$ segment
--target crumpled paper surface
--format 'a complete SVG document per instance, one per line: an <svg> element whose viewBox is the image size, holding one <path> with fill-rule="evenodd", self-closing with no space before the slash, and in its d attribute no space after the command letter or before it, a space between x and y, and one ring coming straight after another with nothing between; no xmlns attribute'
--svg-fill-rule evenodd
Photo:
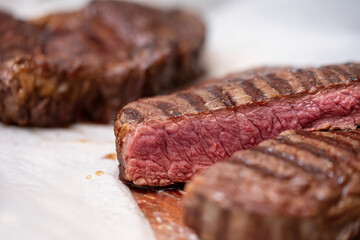
<svg viewBox="0 0 360 240"><path fill-rule="evenodd" d="M117 161L102 158L107 154L115 152L113 129L112 125L77 124L68 128L54 129L24 128L0 125L0 239L130 239L154 239L153 232L134 201L128 189L118 179ZM335 0L305 0L299 1L277 0L214 0L208 1L142 0L142 2L159 5L181 5L192 6L204 14L209 32L204 57L204 63L208 70L209 75L216 76L254 66L263 65L287 65L292 64L302 66L353 61L360 61L360 1L354 0L339 1ZM11 11L21 18L32 17L50 12L79 8L88 1L58 0L0 0L0 7ZM97 171L105 172L102 176L95 175ZM90 174L92 179L85 179Z"/></svg>
<svg viewBox="0 0 360 240"><path fill-rule="evenodd" d="M46 129L0 126L0 233L1 239L140 239L153 239L152 231L140 212L127 187L118 180L118 161L103 157L115 151L112 125L79 124L63 129ZM97 170L105 173L100 176L96 175ZM90 180L85 178L91 176Z"/></svg>

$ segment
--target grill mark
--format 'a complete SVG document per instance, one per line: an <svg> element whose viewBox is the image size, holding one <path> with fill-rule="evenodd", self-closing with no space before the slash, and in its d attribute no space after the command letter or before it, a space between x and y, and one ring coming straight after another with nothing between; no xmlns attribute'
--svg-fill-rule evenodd
<svg viewBox="0 0 360 240"><path fill-rule="evenodd" d="M266 177L271 177L276 178L281 180L285 180L290 179L290 176L282 175L284 174L279 174L269 169L256 165L247 163L245 159L240 156L234 156L231 158L231 162L241 164L245 166L245 167L255 171L262 175Z"/></svg>
<svg viewBox="0 0 360 240"><path fill-rule="evenodd" d="M360 141L360 135L358 134L356 133L358 132L333 132L336 134L351 138L357 141Z"/></svg>
<svg viewBox="0 0 360 240"><path fill-rule="evenodd" d="M130 108L127 108L123 109L122 115L131 120L137 122L142 122L144 118L142 114L136 109Z"/></svg>
<svg viewBox="0 0 360 240"><path fill-rule="evenodd" d="M184 99L188 101L192 107L194 107L196 111L200 113L200 112L204 112L209 110L205 105L206 102L205 101L202 97L194 93L190 92L186 93L181 93L177 94L177 96Z"/></svg>
<svg viewBox="0 0 360 240"><path fill-rule="evenodd" d="M344 77L345 79L350 80L352 76L343 68L342 68L339 66L334 65L331 65L327 67L332 70L332 71L336 73L340 76Z"/></svg>
<svg viewBox="0 0 360 240"><path fill-rule="evenodd" d="M323 83L317 78L315 73L311 71L307 70L306 72L305 70L306 74L310 75L311 81L312 82L316 84L316 86L323 86Z"/></svg>
<svg viewBox="0 0 360 240"><path fill-rule="evenodd" d="M228 234L229 218L230 217L229 210L226 208L220 208L221 213L219 218L218 219L218 223L217 230L215 236L217 237L214 239L220 239L224 240L228 239L227 232ZM220 223L219 221L220 219Z"/></svg>
<svg viewBox="0 0 360 240"><path fill-rule="evenodd" d="M241 88L242 86L242 88L247 95L251 97L253 101L258 102L259 102L265 99L266 97L264 93L259 89L255 87L251 80L240 80L238 83Z"/></svg>
<svg viewBox="0 0 360 240"><path fill-rule="evenodd" d="M356 141L357 146L353 146L354 152L355 150L356 154L359 154L360 152L360 136L355 135L350 133L340 132L332 132L336 135L341 136L345 138L349 138L353 141Z"/></svg>
<svg viewBox="0 0 360 240"><path fill-rule="evenodd" d="M294 94L295 92L295 91L292 86L291 86L287 80L278 77L273 74L263 75L262 77L270 86L282 95L287 95Z"/></svg>
<svg viewBox="0 0 360 240"><path fill-rule="evenodd" d="M106 47L105 46L102 42L102 41L99 37L94 34L93 34L90 32L85 32L84 37L87 42L95 46L98 50L103 51L105 51Z"/></svg>
<svg viewBox="0 0 360 240"><path fill-rule="evenodd" d="M197 197L198 201L199 202L203 204L197 204L197 206L191 207L193 208L189 211L188 212L192 213L191 216L191 225L196 229L198 234L202 232L203 228L202 216L203 214L203 208L205 205L205 201L206 201L205 197L201 194L197 192L194 193L194 198L196 199Z"/></svg>
<svg viewBox="0 0 360 240"><path fill-rule="evenodd" d="M327 175L330 178L334 179L339 183L344 181L343 176L342 178L341 174L339 175L337 170L340 170L338 166L340 162L341 159L334 155L331 155L327 154L325 150L318 148L315 146L307 143L299 142L293 142L285 136L281 136L275 139L275 141L277 141L283 144L285 144L289 146L295 147L304 151L310 152L312 154L328 162L330 162L335 165L334 166L334 170L330 170Z"/></svg>
<svg viewBox="0 0 360 240"><path fill-rule="evenodd" d="M266 155L275 157L277 159L281 160L290 164L300 170L309 174L311 174L316 176L322 178L328 174L321 169L311 165L302 163L293 155L286 152L280 152L275 150L260 146L256 147L251 149L251 151L259 152L260 153Z"/></svg>
<svg viewBox="0 0 360 240"><path fill-rule="evenodd" d="M40 47L41 53L45 55L47 51L46 52L47 48L46 48L50 37L50 33L46 31L45 33L41 35L41 43Z"/></svg>
<svg viewBox="0 0 360 240"><path fill-rule="evenodd" d="M338 158L336 156L327 154L325 150L319 148L314 145L302 142L294 142L292 141L288 138L284 136L281 136L273 140L278 142L289 146L294 147L299 149L310 153L325 160L335 164L338 165L339 162L337 160Z"/></svg>
<svg viewBox="0 0 360 240"><path fill-rule="evenodd" d="M349 64L341 65L342 67L347 69L349 73L353 76L350 79L350 81L355 82L353 81L358 81L360 78L360 69L358 68L357 67L358 64L351 63L347 63Z"/></svg>
<svg viewBox="0 0 360 240"><path fill-rule="evenodd" d="M311 88L311 84L309 80L308 75L307 77L302 69L298 69L298 70L295 71L297 72L292 72L293 77L300 83L302 87L306 90Z"/></svg>
<svg viewBox="0 0 360 240"><path fill-rule="evenodd" d="M301 82L305 89L309 90L312 87L318 87L323 85L316 77L316 75L312 72L308 70L301 69L297 69L294 73L295 77Z"/></svg>
<svg viewBox="0 0 360 240"><path fill-rule="evenodd" d="M297 134L304 137L309 138L320 141L333 146L342 148L340 149L354 155L356 152L351 144L350 144L339 139L335 139L331 137L321 135L310 132L304 131L296 131Z"/></svg>
<svg viewBox="0 0 360 240"><path fill-rule="evenodd" d="M319 69L314 68L310 69L310 68L306 70L313 75L317 81L321 82L321 85L325 85L324 84L321 80L321 78L325 79L325 82L330 85L333 83L329 81ZM321 75L319 73L320 71Z"/></svg>
<svg viewBox="0 0 360 240"><path fill-rule="evenodd" d="M228 91L226 91L221 87L217 85L216 85L206 88L206 90L215 96L219 102L220 102L225 106L229 108L232 108L236 107L236 103L234 101Z"/></svg>
<svg viewBox="0 0 360 240"><path fill-rule="evenodd" d="M328 66L323 67L325 68L333 73L333 78L337 79L337 83L342 83L346 81L347 79L345 75L343 74L346 73L340 70L342 72L337 71L333 66L330 65Z"/></svg>
<svg viewBox="0 0 360 240"><path fill-rule="evenodd" d="M341 81L340 80L327 66L325 66L320 68L317 70L321 71L324 76L327 81L333 84L337 84Z"/></svg>
<svg viewBox="0 0 360 240"><path fill-rule="evenodd" d="M356 134L355 134L352 132L334 132L334 134L346 137L348 137L354 140L359 142L360 140L360 136Z"/></svg>
<svg viewBox="0 0 360 240"><path fill-rule="evenodd" d="M182 114L178 109L177 111L176 106L170 103L163 101L158 101L155 103L155 107L161 110L166 116L173 117L178 117L182 116Z"/></svg>

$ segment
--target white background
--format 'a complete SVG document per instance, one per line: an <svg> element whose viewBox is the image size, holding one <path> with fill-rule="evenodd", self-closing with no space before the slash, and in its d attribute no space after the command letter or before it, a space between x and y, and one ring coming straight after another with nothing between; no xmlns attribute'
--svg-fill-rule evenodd
<svg viewBox="0 0 360 240"><path fill-rule="evenodd" d="M152 231L140 212L126 187L117 180L118 173L116 161L101 159L106 154L115 152L112 125L77 124L65 129L20 128L0 125L0 239L135 239L154 239ZM201 1L185 0L180 1L162 0L143 0L142 2L164 7L177 5L187 7L202 13L206 19L209 33L203 59L209 75L220 75L254 66L265 65L294 65L301 66L360 61L360 1L354 0L343 1L337 0L301 0L297 1L283 0L222 0L205 0ZM14 0L10 1L0 0L0 8L9 11L22 18L34 17L45 13L79 8L85 4L87 0ZM99 170L105 172L103 176L94 175ZM84 178L88 175L93 175L89 181Z"/></svg>

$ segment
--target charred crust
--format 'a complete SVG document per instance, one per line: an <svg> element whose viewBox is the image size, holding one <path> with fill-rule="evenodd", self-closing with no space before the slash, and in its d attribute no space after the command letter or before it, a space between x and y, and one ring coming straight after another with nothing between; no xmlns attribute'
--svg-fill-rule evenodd
<svg viewBox="0 0 360 240"><path fill-rule="evenodd" d="M175 105L172 104L164 101L158 101L155 103L155 107L161 110L166 116L171 117L178 117L182 116L182 114Z"/></svg>
<svg viewBox="0 0 360 240"><path fill-rule="evenodd" d="M288 80L286 80L282 78L276 77L275 74L269 74L267 75L262 77L270 86L282 95L286 96L289 95L294 94L295 92L291 85L289 84Z"/></svg>
<svg viewBox="0 0 360 240"><path fill-rule="evenodd" d="M215 96L217 100L225 106L229 108L233 108L236 107L236 104L229 92L225 90L220 86L216 85L208 87L207 86L206 90Z"/></svg>
<svg viewBox="0 0 360 240"><path fill-rule="evenodd" d="M300 131L296 131L297 134L304 137L314 139L336 147L340 147L342 150L354 155L355 153L356 155L356 151L351 144L348 143L337 138L325 136L321 134L317 134L314 132Z"/></svg>
<svg viewBox="0 0 360 240"><path fill-rule="evenodd" d="M277 178L282 180L286 180L290 178L289 177L275 172L266 168L253 164L249 163L248 159L244 159L242 156L236 155L232 157L231 157L229 161L230 161L233 163L240 164L266 177L270 177ZM249 151L259 152L264 153L260 150L262 149L254 148Z"/></svg>
<svg viewBox="0 0 360 240"><path fill-rule="evenodd" d="M142 122L144 119L143 115L136 109L132 108L124 108L122 111L122 117L131 121L138 123Z"/></svg>
<svg viewBox="0 0 360 240"><path fill-rule="evenodd" d="M124 105L143 96L152 96L178 87L196 79L200 74L202 69L199 60L205 34L205 28L200 18L181 10L174 12L144 6L140 4L125 2L96 1L77 11L64 13L57 13L35 20L21 21L6 13L0 13L1 24L0 33L3 37L0 41L0 86L3 90L0 95L0 100L5 103L0 108L0 120L7 123L28 126L40 126L45 127L64 126L76 121L112 122L119 111ZM19 77L28 74L35 79L36 87L30 90L18 91ZM128 113L130 120L141 123L142 117L133 111ZM136 39L145 35L147 36L144 43L139 43ZM145 24L138 24L138 15L145 19ZM18 62L17 59L30 59L24 63ZM45 91L51 88L54 92ZM26 100L22 101L25 95Z"/></svg>
<svg viewBox="0 0 360 240"><path fill-rule="evenodd" d="M205 100L200 96L195 93L191 92L182 92L184 93L179 93L178 92L177 97L187 100L192 107L194 107L195 110L200 113L203 112L205 112L209 110L205 105Z"/></svg>
<svg viewBox="0 0 360 240"><path fill-rule="evenodd" d="M259 89L255 87L255 86L251 80L243 80L239 79L238 83L240 87L244 90L246 94L252 98L252 100L256 102L260 102L266 99L266 97L264 93Z"/></svg>

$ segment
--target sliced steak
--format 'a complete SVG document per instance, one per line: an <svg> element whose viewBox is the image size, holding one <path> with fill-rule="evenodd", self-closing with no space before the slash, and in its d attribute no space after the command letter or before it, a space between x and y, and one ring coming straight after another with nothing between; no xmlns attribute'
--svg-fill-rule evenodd
<svg viewBox="0 0 360 240"><path fill-rule="evenodd" d="M197 172L208 167L215 162L232 155L236 151L254 146L264 140L272 138L285 130L292 129L303 129L312 130L316 129L355 128L360 122L360 64L356 63L326 66L318 68L295 69L291 68L263 68L232 75L219 79L210 81L192 88L169 95L143 99L129 104L121 110L115 123L116 144L122 179L138 185L164 186L177 182L186 182Z"/></svg>
<svg viewBox="0 0 360 240"><path fill-rule="evenodd" d="M272 240L344 240L351 239L360 232L360 131L311 132L288 130L275 139L265 141L253 148L238 152L225 161L220 162L196 176L186 187L186 196L184 202L186 210L186 223L195 230L201 239L208 240L236 240L240 239L255 240L261 239Z"/></svg>
<svg viewBox="0 0 360 240"><path fill-rule="evenodd" d="M125 104L142 96L150 96L182 85L196 78L202 72L198 62L200 50L203 44L205 32L203 22L191 14L177 10L162 11L132 3L113 1L94 1L81 11L55 14L30 22L20 21L5 13L0 13L0 121L10 124L45 126L57 126L65 125L80 119L106 122L114 120L118 112Z"/></svg>

